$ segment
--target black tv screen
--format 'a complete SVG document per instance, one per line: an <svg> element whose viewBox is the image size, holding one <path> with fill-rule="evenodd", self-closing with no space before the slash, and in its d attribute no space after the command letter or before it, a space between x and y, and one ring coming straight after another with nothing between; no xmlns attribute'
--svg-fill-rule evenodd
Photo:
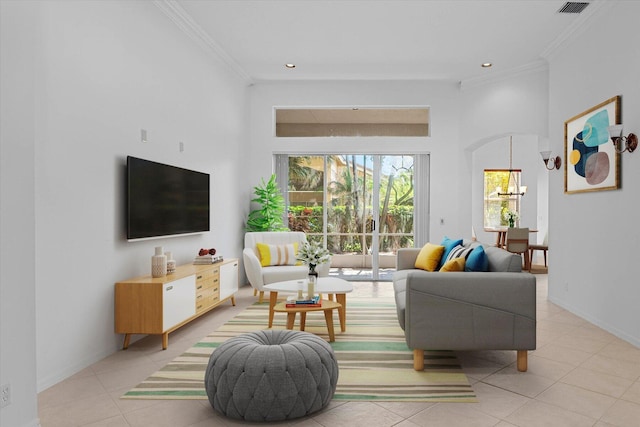
<svg viewBox="0 0 640 427"><path fill-rule="evenodd" d="M203 232L210 231L210 178L209 174L128 156L127 161L127 239L129 240Z"/></svg>

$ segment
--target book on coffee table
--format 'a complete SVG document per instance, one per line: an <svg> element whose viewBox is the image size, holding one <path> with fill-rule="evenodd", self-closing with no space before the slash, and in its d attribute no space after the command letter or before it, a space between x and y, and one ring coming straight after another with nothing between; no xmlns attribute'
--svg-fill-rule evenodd
<svg viewBox="0 0 640 427"><path fill-rule="evenodd" d="M318 295L310 299L299 300L292 297L290 299L288 298L285 306L288 308L297 307L322 307L321 302Z"/></svg>

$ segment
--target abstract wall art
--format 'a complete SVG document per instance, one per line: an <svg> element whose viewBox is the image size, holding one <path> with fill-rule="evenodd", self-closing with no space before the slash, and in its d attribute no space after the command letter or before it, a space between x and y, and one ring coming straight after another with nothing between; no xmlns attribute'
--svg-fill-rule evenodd
<svg viewBox="0 0 640 427"><path fill-rule="evenodd" d="M621 117L621 96L615 96L564 122L565 138L565 169L564 192L568 194L594 191L611 190L620 188L620 154L616 153L614 146L609 137L608 127L614 124L619 124Z"/></svg>

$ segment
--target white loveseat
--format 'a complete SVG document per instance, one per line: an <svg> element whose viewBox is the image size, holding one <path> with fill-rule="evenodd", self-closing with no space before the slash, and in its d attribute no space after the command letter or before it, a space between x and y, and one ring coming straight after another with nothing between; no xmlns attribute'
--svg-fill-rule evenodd
<svg viewBox="0 0 640 427"><path fill-rule="evenodd" d="M260 294L259 301L262 302L264 294L264 286L273 283L283 281L308 278L308 266L304 265L281 265L262 267L260 260L260 256L257 247L257 243L262 243L272 245L282 245L294 243L302 244L307 241L305 233L301 232L246 232L245 237L243 255L244 265L246 274L249 281L254 290L254 296L258 291ZM320 277L328 276L330 267L329 263L318 265L316 269Z"/></svg>

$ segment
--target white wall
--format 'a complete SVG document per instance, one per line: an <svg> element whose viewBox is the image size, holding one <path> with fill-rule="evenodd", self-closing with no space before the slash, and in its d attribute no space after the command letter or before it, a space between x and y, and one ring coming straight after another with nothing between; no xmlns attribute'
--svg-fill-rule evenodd
<svg viewBox="0 0 640 427"><path fill-rule="evenodd" d="M637 275L637 258L640 251L640 228L637 222L637 208L640 204L640 151L622 154L622 188L617 190L564 195L563 173L551 173L549 178L550 248L549 296L552 301L640 347L640 312L637 307L640 296ZM563 151L564 121L616 95L622 95L622 119L626 132L640 133L640 35L636 20L640 13L640 2L617 2L610 3L600 19L550 58L550 110L549 135L553 150Z"/></svg>
<svg viewBox="0 0 640 427"><path fill-rule="evenodd" d="M246 141L247 92L245 83L203 51L151 2L109 1L90 2L64 1L37 3L40 34L36 51L36 140L35 151L36 243L27 257L36 268L36 293L37 383L40 391L121 348L122 337L114 333L114 282L150 273L150 258L156 245L171 250L178 263L190 263L200 247L214 247L226 257L239 257L242 246L242 200L237 193L241 177L238 166L241 152ZM127 154L210 173L212 178L212 231L201 235L126 243L124 226L125 162ZM140 142L140 128L148 130L148 143ZM185 152L179 152L179 142L185 142Z"/></svg>
<svg viewBox="0 0 640 427"><path fill-rule="evenodd" d="M531 236L530 241L542 241L546 227L548 215L546 202L547 194L547 173L539 153L546 146L548 127L548 71L546 67L533 64L530 68L516 75L483 84L463 85L462 94L462 110L460 126L461 140L461 152L467 167L462 168L471 184L465 190L462 199L463 212L470 212L468 221L473 227L480 241L489 243L495 241L495 235L483 231L482 207L483 181L482 175L485 168L509 168L509 136L513 136L513 167L522 169L522 183L528 187L527 193L522 199L522 210L521 225L542 230Z"/></svg>
<svg viewBox="0 0 640 427"><path fill-rule="evenodd" d="M0 2L0 124L0 224L0 384L11 386L11 404L0 410L0 426L15 427L37 426L35 353L36 343L35 301L36 283L33 257L35 246L34 156L35 138L34 122L35 118L34 91L34 49L36 34L34 23L35 8L31 2Z"/></svg>

